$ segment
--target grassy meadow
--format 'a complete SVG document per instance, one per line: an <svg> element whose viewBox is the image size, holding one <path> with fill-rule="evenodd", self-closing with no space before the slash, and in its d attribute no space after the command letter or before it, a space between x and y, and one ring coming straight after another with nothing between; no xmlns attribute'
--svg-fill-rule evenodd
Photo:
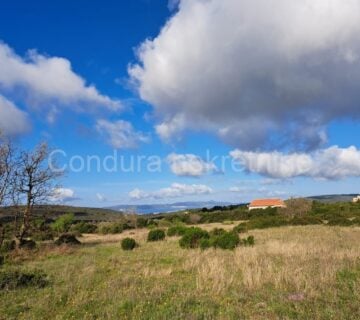
<svg viewBox="0 0 360 320"><path fill-rule="evenodd" d="M248 231L255 236L256 244L251 247L238 247L234 250L209 249L204 251L197 249L180 249L177 236L158 242L146 242L148 229L127 230L120 234L110 235L87 234L80 238L84 245L75 247L43 245L34 252L18 250L12 253L12 263L28 270L41 269L48 275L49 284L43 288L21 288L14 290L0 290L0 319L214 319L360 319L360 227L317 226L291 226ZM139 247L132 251L122 251L119 240L129 236L137 240ZM203 225L204 229L219 227L231 229L234 225L218 223ZM2 268L9 268L13 266L6 265Z"/></svg>

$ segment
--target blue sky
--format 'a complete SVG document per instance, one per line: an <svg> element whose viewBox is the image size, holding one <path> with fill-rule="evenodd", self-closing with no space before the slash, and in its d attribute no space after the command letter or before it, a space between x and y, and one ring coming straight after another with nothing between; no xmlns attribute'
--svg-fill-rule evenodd
<svg viewBox="0 0 360 320"><path fill-rule="evenodd" d="M124 203L159 203L206 200L244 202L256 197L287 197L335 193L358 193L360 183L360 110L359 106L360 42L357 36L360 29L360 8L356 1L350 1L348 8L340 1L318 1L319 5L307 0L300 4L293 1L281 1L276 12L271 15L271 2L234 0L182 1L141 0L129 1L21 1L13 0L0 3L0 129L24 148L29 148L44 139L57 151L60 164L68 166L57 201L90 206L108 206ZM70 167L72 163L77 169L81 157L86 164L88 156L97 156L100 162L100 171L93 165L76 173ZM115 154L119 168L108 173L103 165L104 159ZM157 170L149 170L148 165L155 159L161 161ZM126 173L131 161L135 161L135 168ZM329 6L321 6L320 2L329 2Z"/></svg>

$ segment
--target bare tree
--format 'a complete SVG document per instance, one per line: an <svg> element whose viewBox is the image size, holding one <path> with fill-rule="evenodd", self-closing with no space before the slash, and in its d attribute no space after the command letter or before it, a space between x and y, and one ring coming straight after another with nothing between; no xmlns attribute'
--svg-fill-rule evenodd
<svg viewBox="0 0 360 320"><path fill-rule="evenodd" d="M11 186L12 176L14 168L14 157L13 148L9 140L5 138L1 137L1 132L0 135L0 206L4 206L9 197L11 192Z"/></svg>
<svg viewBox="0 0 360 320"><path fill-rule="evenodd" d="M9 139L2 136L0 131L0 207L2 207L9 204L9 200L11 199L12 191L13 183L12 185L14 174L15 163L14 156L14 149ZM0 249L5 237L5 229L3 225L0 220Z"/></svg>
<svg viewBox="0 0 360 320"><path fill-rule="evenodd" d="M279 208L279 212L283 215L290 218L297 217L302 217L309 213L311 211L312 207L312 201L307 199L301 198L292 198L286 201L286 208Z"/></svg>
<svg viewBox="0 0 360 320"><path fill-rule="evenodd" d="M22 224L17 238L21 243L31 227L31 219L33 215L33 211L34 205L43 203L49 200L58 186L56 184L56 179L60 177L63 173L51 167L47 160L50 153L47 143L41 143L32 151L26 152L24 151L20 153L18 163L15 174L16 178L16 189L18 194L22 195L25 206L22 218Z"/></svg>

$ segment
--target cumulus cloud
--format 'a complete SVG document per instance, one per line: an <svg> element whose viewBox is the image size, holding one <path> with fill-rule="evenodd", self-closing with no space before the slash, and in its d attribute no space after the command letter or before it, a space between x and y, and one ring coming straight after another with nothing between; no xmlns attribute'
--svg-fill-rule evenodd
<svg viewBox="0 0 360 320"><path fill-rule="evenodd" d="M0 42L0 89L9 93L9 94L24 95L27 104L36 107L47 107L49 104L59 106L67 106L87 110L91 107L104 107L113 110L118 110L121 106L120 102L100 93L94 86L86 84L85 80L73 71L69 60L59 57L50 57L40 54L34 50L29 50L25 58L18 55L7 45Z"/></svg>
<svg viewBox="0 0 360 320"><path fill-rule="evenodd" d="M132 148L136 148L140 143L144 143L149 142L150 139L149 136L141 132L136 131L133 127L131 123L123 120L112 122L103 119L97 121L96 127L97 131L105 137L110 145L114 148L121 149Z"/></svg>
<svg viewBox="0 0 360 320"><path fill-rule="evenodd" d="M54 189L50 200L53 202L59 202L64 203L74 201L79 199L79 198L75 196L75 191L71 189L67 188L57 188L55 189Z"/></svg>
<svg viewBox="0 0 360 320"><path fill-rule="evenodd" d="M360 150L353 146L346 148L339 148L337 145L329 148L316 151L309 154L299 153L286 154L278 152L256 152L242 151L237 149L229 153L233 158L241 163L247 171L273 178L284 179L299 177L309 177L335 180L350 177L360 177Z"/></svg>
<svg viewBox="0 0 360 320"><path fill-rule="evenodd" d="M12 136L25 133L30 130L30 121L28 117L27 113L21 110L13 103L4 97L0 93L0 132L8 136Z"/></svg>
<svg viewBox="0 0 360 320"><path fill-rule="evenodd" d="M326 127L333 119L350 118L359 120L360 78L360 2L356 0L301 0L181 0L177 11L169 20L156 38L146 40L138 49L139 64L129 66L129 75L137 87L141 98L153 105L158 119L157 132L165 141L175 137L187 129L203 130L215 133L225 141L243 149L250 150L291 146L299 150L315 149L327 142Z"/></svg>
<svg viewBox="0 0 360 320"><path fill-rule="evenodd" d="M137 188L128 193L130 197L135 200L152 199L161 199L174 198L192 195L200 195L209 194L213 192L212 188L208 186L201 184L184 184L174 183L169 187L165 188L155 191L151 192L147 192Z"/></svg>
<svg viewBox="0 0 360 320"><path fill-rule="evenodd" d="M213 171L217 169L215 164L207 162L203 160L198 156L191 154L179 154L173 153L167 156L167 161L170 166L171 171L178 176L182 176L199 177L209 172Z"/></svg>

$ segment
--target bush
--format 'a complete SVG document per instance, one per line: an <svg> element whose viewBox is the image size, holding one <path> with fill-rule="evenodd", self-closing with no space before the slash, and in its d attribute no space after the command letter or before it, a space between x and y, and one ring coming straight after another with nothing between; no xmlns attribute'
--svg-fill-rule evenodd
<svg viewBox="0 0 360 320"><path fill-rule="evenodd" d="M262 229L276 227L284 226L289 225L289 221L279 216L267 216L263 217L257 217L253 219L246 223L247 228L250 229Z"/></svg>
<svg viewBox="0 0 360 320"><path fill-rule="evenodd" d="M154 230L150 230L148 234L147 241L160 241L165 239L165 234L164 230L160 229L152 229Z"/></svg>
<svg viewBox="0 0 360 320"><path fill-rule="evenodd" d="M213 238L212 241L212 243L215 248L228 249L233 249L239 245L240 241L238 234L237 234L233 232L226 232L222 234Z"/></svg>
<svg viewBox="0 0 360 320"><path fill-rule="evenodd" d="M133 250L136 246L137 245L135 240L131 238L124 238L121 242L121 246L123 250Z"/></svg>
<svg viewBox="0 0 360 320"><path fill-rule="evenodd" d="M16 246L16 244L15 240L4 240L1 248L1 252L5 252L3 253L9 252L15 250Z"/></svg>
<svg viewBox="0 0 360 320"><path fill-rule="evenodd" d="M74 221L74 215L72 214L66 214L59 217L52 223L51 228L55 231L59 233L61 233L68 232L70 228Z"/></svg>
<svg viewBox="0 0 360 320"><path fill-rule="evenodd" d="M240 224L236 226L233 228L233 232L238 233L246 233L248 228L247 229L247 224L245 223L240 223Z"/></svg>
<svg viewBox="0 0 360 320"><path fill-rule="evenodd" d="M11 290L19 288L28 287L34 287L41 288L45 287L48 283L47 275L43 271L39 270L28 271L12 270L4 270L0 272L0 289Z"/></svg>
<svg viewBox="0 0 360 320"><path fill-rule="evenodd" d="M205 238L203 238L199 240L199 246L201 250L203 250L207 249L211 247L211 243L209 239Z"/></svg>
<svg viewBox="0 0 360 320"><path fill-rule="evenodd" d="M203 239L209 239L210 237L208 232L199 228L195 227L191 227L193 228L188 228L185 233L179 241L180 247L185 248L198 248L200 245L200 240Z"/></svg>
<svg viewBox="0 0 360 320"><path fill-rule="evenodd" d="M103 222L99 224L97 228L98 232L102 234L118 234L123 232L123 223L119 222Z"/></svg>
<svg viewBox="0 0 360 320"><path fill-rule="evenodd" d="M312 225L321 224L323 223L321 219L317 217L311 216L306 216L302 217L294 217L290 222L291 225Z"/></svg>
<svg viewBox="0 0 360 320"><path fill-rule="evenodd" d="M70 234L62 234L55 242L56 245L60 245L64 244L71 245L78 245L82 243L74 236L76 235Z"/></svg>
<svg viewBox="0 0 360 320"><path fill-rule="evenodd" d="M97 225L83 221L80 222L75 224L71 226L70 230L71 232L75 232L80 234L87 233L95 233L97 230Z"/></svg>
<svg viewBox="0 0 360 320"><path fill-rule="evenodd" d="M51 230L39 230L35 232L32 232L31 237L36 241L40 241L53 240L54 238L54 232Z"/></svg>
<svg viewBox="0 0 360 320"><path fill-rule="evenodd" d="M2 266L3 265L5 260L4 256L0 255L0 266Z"/></svg>
<svg viewBox="0 0 360 320"><path fill-rule="evenodd" d="M172 226L174 227L170 227L167 231L167 236L171 236L169 237L176 236L180 236L184 235L187 229L187 227L183 226Z"/></svg>
<svg viewBox="0 0 360 320"><path fill-rule="evenodd" d="M246 246L252 246L256 243L255 242L254 236L250 235L252 236L248 236L247 238L241 240L241 243Z"/></svg>
<svg viewBox="0 0 360 320"><path fill-rule="evenodd" d="M143 217L137 217L137 219L136 224L138 228L142 228L146 227L148 223L148 219L147 219Z"/></svg>
<svg viewBox="0 0 360 320"><path fill-rule="evenodd" d="M335 217L328 220L328 225L333 226L349 226L354 224L353 221L350 220L344 217Z"/></svg>
<svg viewBox="0 0 360 320"><path fill-rule="evenodd" d="M222 228L215 228L209 232L210 236L219 236L227 232Z"/></svg>
<svg viewBox="0 0 360 320"><path fill-rule="evenodd" d="M24 239L20 241L19 246L20 248L25 249L31 250L36 248L36 242L34 240L28 239Z"/></svg>

